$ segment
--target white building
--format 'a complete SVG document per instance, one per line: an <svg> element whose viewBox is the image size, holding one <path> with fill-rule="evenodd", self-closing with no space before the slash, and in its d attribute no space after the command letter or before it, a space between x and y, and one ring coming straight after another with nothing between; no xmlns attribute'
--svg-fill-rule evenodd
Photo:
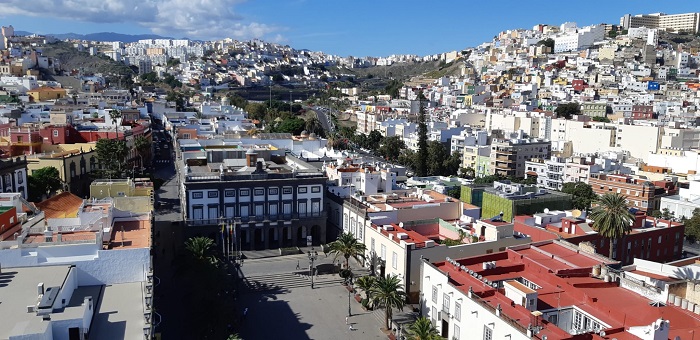
<svg viewBox="0 0 700 340"><path fill-rule="evenodd" d="M693 180L689 182L689 188L680 188L678 195L662 197L660 203L660 210L668 209L670 211L674 213L675 217L679 218L684 217L689 218L692 216L695 209L700 209L700 180Z"/></svg>

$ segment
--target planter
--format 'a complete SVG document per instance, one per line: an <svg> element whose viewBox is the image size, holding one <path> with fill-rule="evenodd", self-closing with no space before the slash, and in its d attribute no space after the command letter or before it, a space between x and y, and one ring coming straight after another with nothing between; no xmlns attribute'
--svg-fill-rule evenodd
<svg viewBox="0 0 700 340"><path fill-rule="evenodd" d="M345 284L345 288L350 292L354 293L354 290L352 286L346 285Z"/></svg>
<svg viewBox="0 0 700 340"><path fill-rule="evenodd" d="M281 248L279 249L280 253L280 256L291 255L300 254L301 252L299 248L297 247L291 247L287 248Z"/></svg>
<svg viewBox="0 0 700 340"><path fill-rule="evenodd" d="M355 296L355 300L359 303L361 303L362 300L361 295L357 294Z"/></svg>

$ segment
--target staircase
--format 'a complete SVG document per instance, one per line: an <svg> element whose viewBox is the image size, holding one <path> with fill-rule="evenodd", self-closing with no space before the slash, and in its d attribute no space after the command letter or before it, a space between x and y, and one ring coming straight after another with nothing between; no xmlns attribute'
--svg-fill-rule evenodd
<svg viewBox="0 0 700 340"><path fill-rule="evenodd" d="M20 195L18 195L18 197L19 201L29 209L33 214L34 215L38 215L41 211L35 206Z"/></svg>

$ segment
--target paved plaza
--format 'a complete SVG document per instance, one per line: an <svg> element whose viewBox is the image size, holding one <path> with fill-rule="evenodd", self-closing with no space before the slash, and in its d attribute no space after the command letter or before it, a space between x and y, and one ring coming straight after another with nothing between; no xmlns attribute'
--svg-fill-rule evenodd
<svg viewBox="0 0 700 340"><path fill-rule="evenodd" d="M262 339L388 339L380 330L382 311L373 312L364 310L352 297L351 303L352 315L349 320L355 330L351 331L344 321L348 311L348 291L341 285L342 279L336 274L322 274L314 278L314 289L311 289L311 282L308 273L309 260L304 254L290 256L245 260L242 269L245 276L243 282L246 286L238 297L241 310L248 308L248 312L242 323L239 333L243 339L249 340ZM320 254L318 263L332 263L332 257ZM301 267L297 271L297 263Z"/></svg>

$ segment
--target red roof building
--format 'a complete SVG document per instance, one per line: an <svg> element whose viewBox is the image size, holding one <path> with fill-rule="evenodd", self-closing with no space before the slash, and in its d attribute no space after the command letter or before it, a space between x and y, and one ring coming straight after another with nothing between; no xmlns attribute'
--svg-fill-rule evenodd
<svg viewBox="0 0 700 340"><path fill-rule="evenodd" d="M422 261L422 290L421 313L433 321L442 336L451 339L616 339L620 340L633 339L692 339L700 330L700 315L672 305L666 305L664 301L651 300L633 290L621 287L618 283L621 275L610 267L618 267L617 263L595 254L590 254L569 243L557 241L549 241L509 248L505 251L485 255L456 259L447 258L436 262Z"/></svg>

